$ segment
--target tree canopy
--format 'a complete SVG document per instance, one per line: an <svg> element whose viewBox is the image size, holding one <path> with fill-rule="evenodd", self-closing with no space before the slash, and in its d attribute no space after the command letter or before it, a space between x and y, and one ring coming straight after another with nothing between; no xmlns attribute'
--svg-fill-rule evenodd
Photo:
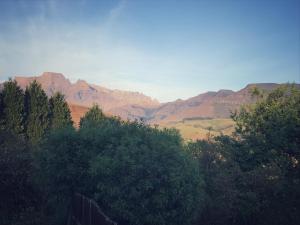
<svg viewBox="0 0 300 225"><path fill-rule="evenodd" d="M59 93L55 93L49 100L50 110L50 127L53 129L58 129L73 125L73 122L71 116L70 110L66 101L63 95Z"/></svg>
<svg viewBox="0 0 300 225"><path fill-rule="evenodd" d="M26 123L26 134L30 141L35 144L35 143L39 142L49 127L49 110L48 99L46 94L42 88L40 84L34 81L26 88L25 95L25 101Z"/></svg>
<svg viewBox="0 0 300 225"><path fill-rule="evenodd" d="M291 85L287 85L273 91L264 97L259 99L256 104L244 107L232 116L236 124L235 136L221 136L209 141L200 141L188 144L188 150L198 162L207 186L206 190L207 196L205 207L198 224L297 224L300 220L298 212L300 206L299 158L300 148L299 142L300 132L300 90Z"/></svg>
<svg viewBox="0 0 300 225"><path fill-rule="evenodd" d="M80 119L80 128L94 126L102 122L103 120L107 119L109 119L105 117L102 111L99 107L98 105L94 105L85 115L85 116Z"/></svg>
<svg viewBox="0 0 300 225"><path fill-rule="evenodd" d="M0 117L2 127L6 130L12 132L16 134L20 134L25 131L24 130L24 93L22 89L17 85L17 82L10 79L10 80L4 83L4 87L1 93L0 99L1 97L0 104L1 108Z"/></svg>
<svg viewBox="0 0 300 225"><path fill-rule="evenodd" d="M42 147L41 155L44 160L40 161L40 170L48 181L46 187L51 187L61 196L69 196L76 191L82 193L95 199L104 211L106 213L121 224L190 224L196 216L195 208L201 203L203 196L203 183L196 167L191 158L184 152L181 139L177 132L169 130L160 130L135 122L125 122L118 119L105 116L96 105L86 115L81 121L85 121L81 126L79 131L65 132L60 133L59 131L52 133ZM66 163L69 167L65 168Z"/></svg>

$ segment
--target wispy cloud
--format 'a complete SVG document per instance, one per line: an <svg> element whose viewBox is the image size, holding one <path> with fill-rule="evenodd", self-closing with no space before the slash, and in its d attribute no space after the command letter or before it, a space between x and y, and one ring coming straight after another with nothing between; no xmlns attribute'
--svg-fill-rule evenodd
<svg viewBox="0 0 300 225"><path fill-rule="evenodd" d="M40 74L44 71L52 71L61 72L68 76L71 80L82 79L109 87L143 92L162 101L167 101L172 99L178 95L179 91L182 93L183 88L167 89L163 86L170 82L169 78L178 72L178 67L184 64L179 60L170 56L164 57L148 53L122 38L115 36L109 28L117 23L119 18L126 7L126 1L120 1L116 6L111 9L103 24L101 21L97 24L82 26L62 23L52 26L46 19L47 14L55 14L58 7L55 3L51 3L51 7L47 3L37 6L41 9L37 15L33 15L24 23L11 27L11 31L5 35L0 37L0 78L5 80L7 76L22 75L36 75ZM190 94L186 88L185 93Z"/></svg>
<svg viewBox="0 0 300 225"><path fill-rule="evenodd" d="M111 24L117 20L120 16L124 10L126 6L127 2L126 0L121 0L116 6L109 11L109 15L107 20L109 24Z"/></svg>

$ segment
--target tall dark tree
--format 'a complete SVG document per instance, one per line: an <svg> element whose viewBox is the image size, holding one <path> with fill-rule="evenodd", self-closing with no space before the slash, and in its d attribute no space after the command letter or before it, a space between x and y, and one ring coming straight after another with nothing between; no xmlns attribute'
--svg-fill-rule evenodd
<svg viewBox="0 0 300 225"><path fill-rule="evenodd" d="M45 133L49 125L49 110L48 99L46 94L41 87L42 86L35 81L34 81L26 88L25 95L25 99L26 121L26 132L27 136L31 143L35 144L38 143Z"/></svg>
<svg viewBox="0 0 300 225"><path fill-rule="evenodd" d="M0 90L0 130L4 128L3 121L4 123L4 114L3 110L4 112L3 97L2 90Z"/></svg>
<svg viewBox="0 0 300 225"><path fill-rule="evenodd" d="M3 225L33 225L42 224L40 211L38 210L40 207L38 197L39 199L39 194L33 180L34 169L32 165L32 157L31 152L24 138L22 138L18 135L11 133L13 132L0 130L0 208L0 224Z"/></svg>
<svg viewBox="0 0 300 225"><path fill-rule="evenodd" d="M300 209L300 185L299 181L300 173L300 95L300 90L293 85L286 85L272 92L260 101L252 108L244 108L232 118L237 122L236 136L244 148L236 149L234 154L245 174L252 175L252 179L255 178L255 182L248 183L247 187L255 192L257 199L256 207L259 207L260 216L260 220L265 222L265 224L294 224L299 223L300 219L299 213L297 213ZM255 217L259 217L258 213Z"/></svg>
<svg viewBox="0 0 300 225"><path fill-rule="evenodd" d="M61 93L56 93L55 95L51 97L49 101L50 105L50 127L53 129L58 129L70 126L74 125L71 117L70 110L66 101L65 100L64 95L60 94Z"/></svg>
<svg viewBox="0 0 300 225"><path fill-rule="evenodd" d="M37 156L38 173L40 178L39 183L41 186L47 197L45 203L48 209L48 217L49 224L66 224L66 220L70 206L70 201L74 192L84 193L83 187L88 186L88 175L89 165L88 149L84 148L87 146L82 146L82 141L74 128L70 126L62 129L51 131L45 142L40 146L41 150L37 152L36 156Z"/></svg>
<svg viewBox="0 0 300 225"><path fill-rule="evenodd" d="M21 88L17 85L17 82L10 79L10 80L4 83L4 87L2 92L1 94L0 107L1 105L0 113L2 128L15 134L19 134L23 132L24 132L24 93Z"/></svg>
<svg viewBox="0 0 300 225"><path fill-rule="evenodd" d="M199 218L199 224L219 224L244 225L255 224L260 225L271 224L275 225L288 224L298 224L300 220L299 212L300 206L300 188L299 184L300 170L299 162L300 150L300 90L290 85L280 88L268 94L258 98L258 102L253 105L244 107L232 117L236 123L236 128L234 137L221 136L209 141L196 142L188 145L188 150L199 163L200 170L204 176L208 197L205 204L205 209Z"/></svg>

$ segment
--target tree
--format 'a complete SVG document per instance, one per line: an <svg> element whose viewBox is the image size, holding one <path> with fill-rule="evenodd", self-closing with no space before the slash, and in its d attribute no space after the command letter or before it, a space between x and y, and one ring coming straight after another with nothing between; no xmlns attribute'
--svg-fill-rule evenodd
<svg viewBox="0 0 300 225"><path fill-rule="evenodd" d="M8 131L12 132L16 134L20 134L24 132L24 94L22 90L17 84L17 83L18 82L10 80L4 83L4 87L1 94L1 98L0 102L1 106L1 123L3 128Z"/></svg>
<svg viewBox="0 0 300 225"><path fill-rule="evenodd" d="M102 121L107 118L103 113L101 109L100 109L98 105L94 105L85 115L84 117L80 119L80 128L91 126L94 126L98 124Z"/></svg>
<svg viewBox="0 0 300 225"><path fill-rule="evenodd" d="M270 93L266 98L261 100L253 107L246 107L242 108L239 114L233 115L233 118L237 125L236 131L235 133L237 138L241 140L245 140L245 144L249 144L249 147L254 147L252 155L261 156L261 157L257 163L267 163L272 161L277 157L281 157L286 158L289 164L294 165L294 160L299 162L300 138L299 136L300 132L300 90L292 85L286 85L288 86L283 86ZM295 167L299 169L299 165Z"/></svg>
<svg viewBox="0 0 300 225"><path fill-rule="evenodd" d="M181 140L177 133L171 130L162 130L154 129L138 123L129 123L123 122L111 133L111 137L106 139L102 138L100 132L106 128L94 130L98 134L88 135L106 141L106 144L94 141L90 142L92 149L98 150L98 154L91 159L91 172L92 178L95 182L95 186L94 197L106 213L121 224L134 224L147 225L154 224L158 225L165 224L190 224L195 217L195 213L201 210L202 202L204 193L202 188L203 182L194 163L186 154L182 149Z"/></svg>
<svg viewBox="0 0 300 225"><path fill-rule="evenodd" d="M3 97L2 90L0 90L0 130L3 130L4 128L4 112Z"/></svg>
<svg viewBox="0 0 300 225"><path fill-rule="evenodd" d="M59 93L56 93L51 97L49 101L50 105L50 127L53 129L58 129L73 125L73 122L71 117L70 110L66 101L63 95Z"/></svg>
<svg viewBox="0 0 300 225"><path fill-rule="evenodd" d="M61 129L52 130L47 137L47 139L39 146L40 150L36 152L36 158L39 177L39 183L46 197L45 208L46 206L49 224L66 224L67 220L68 212L73 195L75 192L86 193L87 187L89 187L88 177L89 163L90 158L88 149L84 148L89 144L84 145L84 143L79 137L77 133L73 127L69 126Z"/></svg>
<svg viewBox="0 0 300 225"><path fill-rule="evenodd" d="M186 149L198 163L199 169L205 182L205 199L203 209L199 216L197 224L202 224L207 225L212 224L216 225L231 224L238 224L236 222L237 218L240 213L241 205L245 202L240 197L240 193L238 187L240 184L242 178L239 166L231 159L230 149L221 146L220 142L214 139L207 140L199 140L195 142L188 143Z"/></svg>
<svg viewBox="0 0 300 225"><path fill-rule="evenodd" d="M38 143L41 139L49 126L49 109L48 100L47 96L39 84L34 80L26 89L25 94L25 99L26 121L26 133L28 138L32 144Z"/></svg>
<svg viewBox="0 0 300 225"><path fill-rule="evenodd" d="M252 183L248 183L248 187L254 190L259 200L257 205L260 207L260 219L268 224L294 224L299 222L300 218L297 212L300 208L300 185L299 181L300 173L300 89L292 85L285 85L275 90L252 107L243 108L238 114L233 115L233 118L236 122L237 126L235 134L236 139L240 142L243 148L234 152L234 154L244 172L259 178L259 182Z"/></svg>
<svg viewBox="0 0 300 225"><path fill-rule="evenodd" d="M223 224L242 225L255 224L259 225L272 224L296 224L300 222L299 212L300 206L299 163L300 147L299 143L300 125L300 90L292 86L284 86L265 95L258 96L256 104L245 106L237 113L233 115L236 125L235 133L233 137L225 136L216 137L207 141L197 141L188 145L187 149L197 161L206 184L205 188L207 195L204 209L200 215L199 224Z"/></svg>
<svg viewBox="0 0 300 225"><path fill-rule="evenodd" d="M127 122L105 116L97 106L81 120L83 121L79 130L61 129L51 132L41 146L42 151L38 151L40 177L44 180L42 185L48 194L49 206L53 210L50 218L55 219L55 224L64 223L65 211L74 192L79 192L96 200L103 211L113 219L122 224L158 225L165 224L191 224L197 212L201 210L203 197L203 181L194 162L183 150L181 136L174 130L161 130L152 128L146 125L135 122Z"/></svg>
<svg viewBox="0 0 300 225"><path fill-rule="evenodd" d="M0 131L0 199L1 197L0 206L0 224L5 225L34 225L43 224L41 220L41 215L39 209L40 208L39 201L39 194L33 180L34 169L32 163L32 156L29 147L24 139L8 131Z"/></svg>

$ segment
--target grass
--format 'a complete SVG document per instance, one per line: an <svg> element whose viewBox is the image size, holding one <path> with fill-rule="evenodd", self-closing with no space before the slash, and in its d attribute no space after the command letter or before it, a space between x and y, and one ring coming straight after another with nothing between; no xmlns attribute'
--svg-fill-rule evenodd
<svg viewBox="0 0 300 225"><path fill-rule="evenodd" d="M219 118L221 119L204 119L186 120L178 122L173 122L162 125L162 127L173 128L174 128L178 129L185 140L189 140L189 139L193 140L200 139L206 139L209 132L212 135L216 136L222 134L230 135L233 132L234 128L234 121L231 119L223 118Z"/></svg>

